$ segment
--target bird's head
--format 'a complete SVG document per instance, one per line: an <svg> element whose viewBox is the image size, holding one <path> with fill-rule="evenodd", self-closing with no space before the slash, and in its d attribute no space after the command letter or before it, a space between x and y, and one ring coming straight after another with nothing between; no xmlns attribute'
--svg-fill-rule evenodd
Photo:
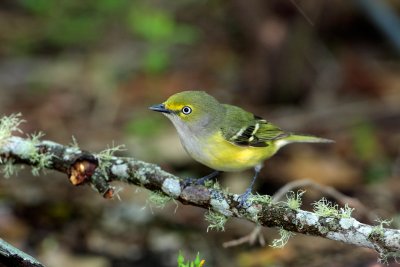
<svg viewBox="0 0 400 267"><path fill-rule="evenodd" d="M175 127L183 123L190 128L204 127L224 116L224 107L213 97L202 91L183 91L169 97L166 101L161 104L155 105L150 107L151 110L161 112L163 113L174 123Z"/></svg>

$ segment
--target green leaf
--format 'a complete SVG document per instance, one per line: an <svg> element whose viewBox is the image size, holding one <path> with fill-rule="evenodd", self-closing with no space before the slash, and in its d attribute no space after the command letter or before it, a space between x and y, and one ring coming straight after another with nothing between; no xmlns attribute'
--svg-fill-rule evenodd
<svg viewBox="0 0 400 267"><path fill-rule="evenodd" d="M177 259L178 267L182 267L182 266L184 263L184 257L181 251L179 251L178 257Z"/></svg>
<svg viewBox="0 0 400 267"><path fill-rule="evenodd" d="M199 252L198 252L194 262L195 266L198 266L200 264L201 260L200 261L200 256Z"/></svg>

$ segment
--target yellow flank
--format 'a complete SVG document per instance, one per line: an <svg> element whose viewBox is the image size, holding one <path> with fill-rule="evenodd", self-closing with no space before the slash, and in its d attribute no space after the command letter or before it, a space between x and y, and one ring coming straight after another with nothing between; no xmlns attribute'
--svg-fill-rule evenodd
<svg viewBox="0 0 400 267"><path fill-rule="evenodd" d="M201 155L190 155L197 160L210 168L222 171L240 171L251 168L263 162L266 159L272 156L276 151L276 147L272 142L266 147L259 147L241 146L230 143L223 137L221 131L216 131L216 133L205 138L207 139L202 142L202 151ZM189 150L189 154L191 154Z"/></svg>

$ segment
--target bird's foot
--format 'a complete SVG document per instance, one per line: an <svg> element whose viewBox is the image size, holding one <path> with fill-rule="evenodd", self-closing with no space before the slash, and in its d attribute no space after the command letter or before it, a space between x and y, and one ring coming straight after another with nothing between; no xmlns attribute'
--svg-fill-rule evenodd
<svg viewBox="0 0 400 267"><path fill-rule="evenodd" d="M199 179L191 178L184 178L183 183L184 187L186 187L191 185L195 185L197 184L197 180Z"/></svg>
<svg viewBox="0 0 400 267"><path fill-rule="evenodd" d="M251 195L251 188L248 188L243 194L238 197L239 207L246 208L250 207L251 203L247 201L249 200L249 198Z"/></svg>
<svg viewBox="0 0 400 267"><path fill-rule="evenodd" d="M200 179L192 178L185 178L183 181L184 188L185 187L190 186L201 185L205 185L205 182L209 179L198 178Z"/></svg>
<svg viewBox="0 0 400 267"><path fill-rule="evenodd" d="M205 185L206 182L214 178L220 174L220 172L218 171L214 171L214 172L210 174L205 176L198 179L189 178L185 178L183 183L185 187L191 185Z"/></svg>

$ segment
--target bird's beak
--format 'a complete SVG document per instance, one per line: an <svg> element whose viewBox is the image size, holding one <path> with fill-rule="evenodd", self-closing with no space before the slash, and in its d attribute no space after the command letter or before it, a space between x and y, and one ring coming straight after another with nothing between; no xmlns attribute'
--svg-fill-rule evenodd
<svg viewBox="0 0 400 267"><path fill-rule="evenodd" d="M158 104L154 105L148 108L151 110L164 113L170 114L171 112L170 110L166 109L164 104Z"/></svg>

